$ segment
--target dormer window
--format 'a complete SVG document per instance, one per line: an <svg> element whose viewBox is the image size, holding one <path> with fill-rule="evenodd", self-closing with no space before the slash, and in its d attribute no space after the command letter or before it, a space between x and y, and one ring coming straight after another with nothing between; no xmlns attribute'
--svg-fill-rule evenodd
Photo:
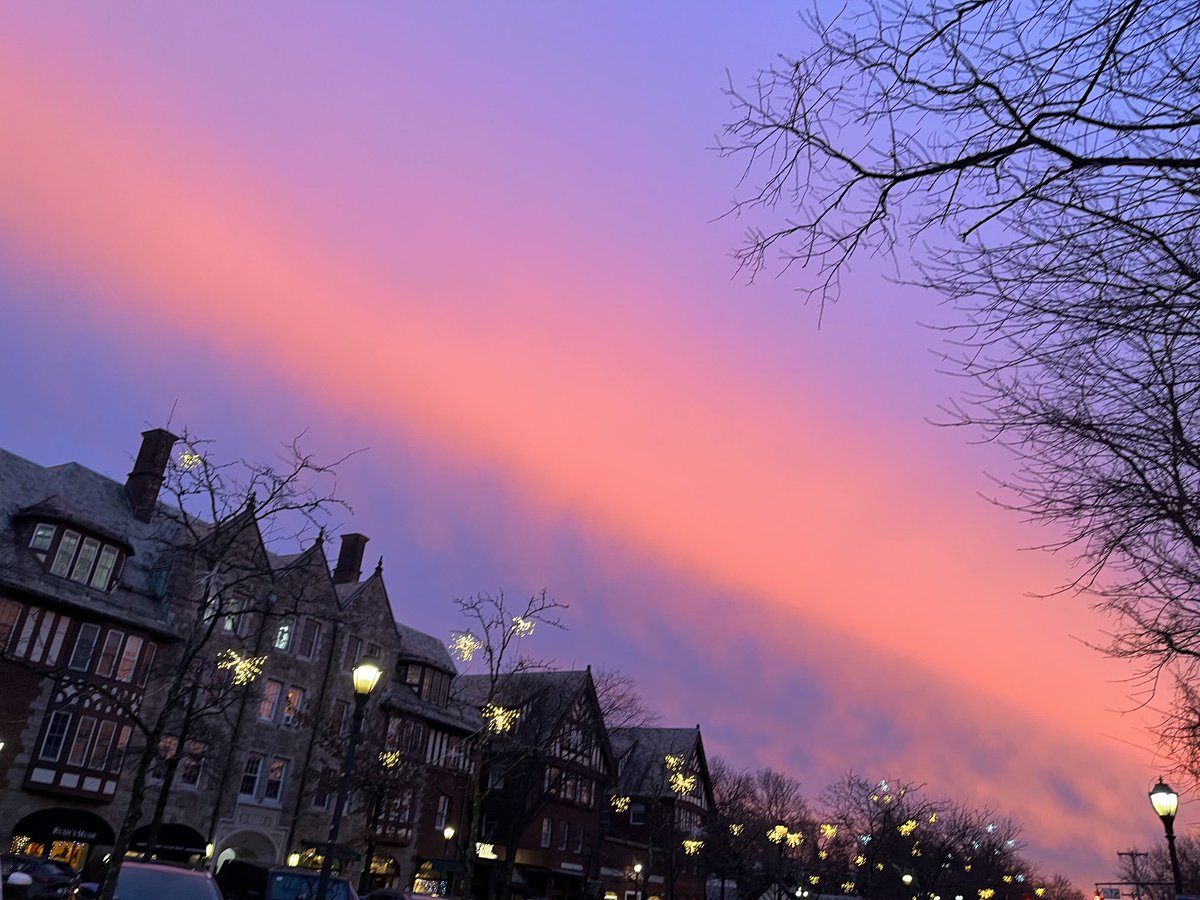
<svg viewBox="0 0 1200 900"><path fill-rule="evenodd" d="M103 590L110 590L119 574L119 568L123 555L120 549L95 537L83 535L80 531L45 523L38 523L33 530L29 546L44 563L49 562L49 573Z"/></svg>

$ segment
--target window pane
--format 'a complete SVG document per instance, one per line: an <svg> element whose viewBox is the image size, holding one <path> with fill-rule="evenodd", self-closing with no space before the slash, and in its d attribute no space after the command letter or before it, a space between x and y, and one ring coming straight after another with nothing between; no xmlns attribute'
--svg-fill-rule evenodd
<svg viewBox="0 0 1200 900"><path fill-rule="evenodd" d="M259 718L263 720L274 721L283 686L281 682L268 678L265 683L263 697L260 703Z"/></svg>
<svg viewBox="0 0 1200 900"><path fill-rule="evenodd" d="M97 769L105 769L112 741L116 728L115 723L109 719L100 723L93 746L91 756L88 762L88 768Z"/></svg>
<svg viewBox="0 0 1200 900"><path fill-rule="evenodd" d="M113 546L105 545L101 550L94 574L91 580L91 586L103 590L108 590L112 582L112 578L117 556L117 551Z"/></svg>
<svg viewBox="0 0 1200 900"><path fill-rule="evenodd" d="M51 546L56 529L56 527L48 524L41 523L36 526L31 540L30 547L35 550L46 551Z"/></svg>
<svg viewBox="0 0 1200 900"><path fill-rule="evenodd" d="M95 718L88 716L82 716L78 723L75 736L68 759L68 764L74 766L82 766L86 758L91 740L96 724Z"/></svg>
<svg viewBox="0 0 1200 900"><path fill-rule="evenodd" d="M147 644L143 653L138 680L140 685L145 686L151 671L156 654L156 645L152 643Z"/></svg>
<svg viewBox="0 0 1200 900"><path fill-rule="evenodd" d="M251 754L247 759L239 789L240 795L254 797L257 792L259 774L262 766L263 756L256 754Z"/></svg>
<svg viewBox="0 0 1200 900"><path fill-rule="evenodd" d="M288 725L295 725L297 721L302 704L304 692L301 688L295 687L290 687L287 691L284 703L283 724Z"/></svg>
<svg viewBox="0 0 1200 900"><path fill-rule="evenodd" d="M100 631L100 626L96 624L86 623L81 625L78 631L74 648L69 663L69 668L80 671L88 671Z"/></svg>
<svg viewBox="0 0 1200 900"><path fill-rule="evenodd" d="M320 633L320 626L318 622L312 619L307 619L303 621L298 651L300 656L310 660L315 655Z"/></svg>
<svg viewBox="0 0 1200 900"><path fill-rule="evenodd" d="M16 622L22 609L22 605L15 601L7 599L0 599L0 653L6 649L10 636L15 627Z"/></svg>
<svg viewBox="0 0 1200 900"><path fill-rule="evenodd" d="M289 619L281 622L276 633L274 644L275 648L282 651L287 651L291 645L293 629L293 622Z"/></svg>
<svg viewBox="0 0 1200 900"><path fill-rule="evenodd" d="M50 717L40 753L40 757L44 760L54 762L58 760L61 754L71 719L71 714L63 711L55 711Z"/></svg>
<svg viewBox="0 0 1200 900"><path fill-rule="evenodd" d="M110 756L109 765L110 771L118 772L122 766L125 754L131 734L131 726L125 725L121 727L119 736L114 751Z"/></svg>
<svg viewBox="0 0 1200 900"><path fill-rule="evenodd" d="M50 570L52 574L65 577L81 537L79 533L71 530L66 530L61 537L55 557Z"/></svg>
<svg viewBox="0 0 1200 900"><path fill-rule="evenodd" d="M110 630L106 636L96 669L96 673L102 677L111 677L117 661L120 648L125 635L120 631Z"/></svg>
<svg viewBox="0 0 1200 900"><path fill-rule="evenodd" d="M126 642L116 673L117 680L125 682L132 682L143 641L142 637L130 636Z"/></svg>
<svg viewBox="0 0 1200 900"><path fill-rule="evenodd" d="M82 583L87 583L90 577L93 564L100 547L99 540L89 537L84 540L74 565L71 570L70 579Z"/></svg>
<svg viewBox="0 0 1200 900"><path fill-rule="evenodd" d="M264 794L264 800L279 801L282 795L287 766L287 760L275 758L271 761L268 771Z"/></svg>

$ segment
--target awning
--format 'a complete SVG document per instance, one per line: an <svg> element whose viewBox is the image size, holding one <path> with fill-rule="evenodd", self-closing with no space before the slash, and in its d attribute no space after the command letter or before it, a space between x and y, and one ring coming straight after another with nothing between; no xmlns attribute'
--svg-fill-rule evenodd
<svg viewBox="0 0 1200 900"><path fill-rule="evenodd" d="M115 841L114 832L105 820L90 811L67 808L48 808L33 812L19 820L12 829L12 835L26 837L35 843L47 844L57 841L72 841L82 843L112 845Z"/></svg>
<svg viewBox="0 0 1200 900"><path fill-rule="evenodd" d="M207 840L195 829L179 823L161 823L155 842L154 853L162 857L186 862L192 855L205 855ZM145 851L150 832L151 825L143 825L134 830L131 837L130 849L137 851Z"/></svg>

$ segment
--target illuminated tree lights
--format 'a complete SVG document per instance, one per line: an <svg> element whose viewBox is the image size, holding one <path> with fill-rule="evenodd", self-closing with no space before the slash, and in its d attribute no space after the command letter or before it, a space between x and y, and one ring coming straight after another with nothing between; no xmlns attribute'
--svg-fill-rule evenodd
<svg viewBox="0 0 1200 900"><path fill-rule="evenodd" d="M767 834L768 840L777 844L783 841L788 833L787 827L783 825L776 825L769 830Z"/></svg>
<svg viewBox="0 0 1200 900"><path fill-rule="evenodd" d="M467 662L471 661L476 653L484 646L482 641L469 632L460 632L454 636L448 648L455 654L460 661Z"/></svg>
<svg viewBox="0 0 1200 900"><path fill-rule="evenodd" d="M693 791L696 787L697 779L695 775L686 775L681 772L676 772L671 775L670 781L670 785L673 791L678 794L685 795Z"/></svg>
<svg viewBox="0 0 1200 900"><path fill-rule="evenodd" d="M218 655L217 668L221 670L233 670L232 678L234 685L245 685L250 683L260 674L267 660L267 656L251 657L242 657L235 649L225 649Z"/></svg>
<svg viewBox="0 0 1200 900"><path fill-rule="evenodd" d="M181 452L178 457L178 461L180 468L186 471L190 470L202 462L202 456L194 451L185 450Z"/></svg>
<svg viewBox="0 0 1200 900"><path fill-rule="evenodd" d="M685 760L680 756L672 754L667 754L664 758L664 762L669 770L674 771L681 769L683 767Z"/></svg>
<svg viewBox="0 0 1200 900"><path fill-rule="evenodd" d="M382 751L379 755L379 762L386 768L393 768L401 762L402 756L399 750Z"/></svg>
<svg viewBox="0 0 1200 900"><path fill-rule="evenodd" d="M740 836L744 830L744 825L740 823L730 823L729 828L730 834L734 836Z"/></svg>
<svg viewBox="0 0 1200 900"><path fill-rule="evenodd" d="M629 810L631 803L631 797L627 796L613 796L611 799L611 804L614 810L619 813L623 813Z"/></svg>
<svg viewBox="0 0 1200 900"><path fill-rule="evenodd" d="M897 827L902 836L909 836L915 831L918 826L918 822L914 819L909 819Z"/></svg>
<svg viewBox="0 0 1200 900"><path fill-rule="evenodd" d="M836 837L838 830L837 824L821 824L819 828L820 837L824 839L832 839Z"/></svg>
<svg viewBox="0 0 1200 900"><path fill-rule="evenodd" d="M488 724L489 729L494 733L499 734L506 733L512 730L520 716L520 710L512 709L489 703L482 709L482 714Z"/></svg>
<svg viewBox="0 0 1200 900"><path fill-rule="evenodd" d="M683 849L686 855L694 856L700 853L704 846L704 841L697 839L686 839L682 841Z"/></svg>
<svg viewBox="0 0 1200 900"><path fill-rule="evenodd" d="M522 616L514 616L511 628L513 633L519 637L523 637L531 635L534 630L535 624L534 620L526 618Z"/></svg>
<svg viewBox="0 0 1200 900"><path fill-rule="evenodd" d="M789 832L786 835L786 842L789 848L795 848L804 842L804 835L800 832Z"/></svg>

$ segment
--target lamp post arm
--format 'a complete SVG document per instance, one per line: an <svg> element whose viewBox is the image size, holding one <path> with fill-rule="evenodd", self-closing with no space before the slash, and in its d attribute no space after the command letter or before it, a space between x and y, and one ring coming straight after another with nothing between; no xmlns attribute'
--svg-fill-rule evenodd
<svg viewBox="0 0 1200 900"><path fill-rule="evenodd" d="M355 694L355 706L340 779L315 897L315 900L327 900L329 882L332 870L332 854L340 831L340 827L352 779L356 749L359 741L368 694Z"/></svg>

